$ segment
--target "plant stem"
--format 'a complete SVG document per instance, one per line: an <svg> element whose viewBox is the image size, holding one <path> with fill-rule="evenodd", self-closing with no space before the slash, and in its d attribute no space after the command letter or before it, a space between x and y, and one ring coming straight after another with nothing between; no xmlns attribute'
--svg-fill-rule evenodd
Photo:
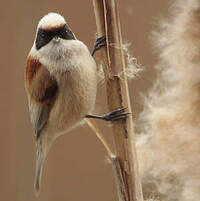
<svg viewBox="0 0 200 201"><path fill-rule="evenodd" d="M93 2L96 20L98 36L106 35L106 48L101 49L103 64L104 62L104 69L105 79L107 91L107 97L108 107L110 111L112 111L118 108L127 107L128 112L131 112L131 108L128 87L127 83L127 79L125 75L125 61L123 52L122 48L122 44L121 29L119 19L119 15L117 7L116 0L93 0ZM135 147L135 141L133 126L133 122L131 114L126 120L122 121L122 120L113 122L113 129L116 153L116 158L114 161L111 159L115 172L116 179L118 188L118 193L120 201L143 201L143 198L141 185L138 170L138 166Z"/></svg>
<svg viewBox="0 0 200 201"><path fill-rule="evenodd" d="M101 142L105 148L107 152L109 157L115 157L115 156L111 150L111 149L107 142L104 138L103 136L96 125L94 120L90 119L85 119L86 122L89 126L95 133L98 138Z"/></svg>

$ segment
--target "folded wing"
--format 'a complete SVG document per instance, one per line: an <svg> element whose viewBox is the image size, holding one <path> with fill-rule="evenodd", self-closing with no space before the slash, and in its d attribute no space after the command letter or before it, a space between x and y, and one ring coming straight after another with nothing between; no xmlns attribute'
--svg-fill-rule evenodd
<svg viewBox="0 0 200 201"><path fill-rule="evenodd" d="M51 109L55 101L58 88L57 82L55 78L50 73L38 60L30 56L28 56L27 63L25 71L25 84L28 96L29 104L29 109L31 121L34 127L35 131L36 137L39 138L41 132L48 120Z"/></svg>

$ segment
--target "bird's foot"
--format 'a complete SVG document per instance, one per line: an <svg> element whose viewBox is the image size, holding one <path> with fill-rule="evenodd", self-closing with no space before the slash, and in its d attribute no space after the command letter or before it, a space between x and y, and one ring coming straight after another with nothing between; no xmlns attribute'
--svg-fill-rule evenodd
<svg viewBox="0 0 200 201"><path fill-rule="evenodd" d="M104 47L106 44L106 37L104 36L97 38L96 43L95 41L93 52L92 50L92 55L93 57L94 53L102 47Z"/></svg>
<svg viewBox="0 0 200 201"><path fill-rule="evenodd" d="M125 109L127 108L119 108L121 109L117 109L113 111L102 116L92 115L87 115L84 117L89 118L100 119L106 121L114 121L124 119L126 119L129 114L132 114L128 112L125 112Z"/></svg>

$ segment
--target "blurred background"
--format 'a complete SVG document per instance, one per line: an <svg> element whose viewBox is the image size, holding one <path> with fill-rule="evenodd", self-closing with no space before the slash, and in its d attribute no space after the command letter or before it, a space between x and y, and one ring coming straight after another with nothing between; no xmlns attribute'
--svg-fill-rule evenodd
<svg viewBox="0 0 200 201"><path fill-rule="evenodd" d="M95 39L96 27L93 9L92 0L77 1L63 0L52 1L42 0L19 0L17 1L1 1L0 13L1 29L1 33L0 42L1 46L0 53L0 77L1 99L0 109L1 113L0 118L0 129L1 133L0 150L1 165L0 178L0 200L5 201L32 201L37 200L35 196L33 186L34 181L35 159L35 148L33 130L29 120L28 107L24 87L24 80L23 76L26 57L33 43L36 29L39 19L49 12L58 12L64 16L78 39L82 40L92 50ZM60 137L52 147L47 159L42 180L42 187L40 196L38 200L47 201L62 201L66 200L75 201L103 201L112 201L117 200L117 196L111 167L106 161L106 152L92 131L85 125L77 128L70 134ZM170 4L169 0L154 0L150 1L142 0L124 0L119 2L119 7L121 20L123 39L125 43L131 43L130 51L145 68L138 78L129 82L130 92L133 111L135 118L142 109L141 93L143 94L151 87L156 75L152 68L155 65L157 58L154 52L150 38L151 33L160 18L166 16L167 11ZM106 100L103 86L101 86L98 93L97 102L97 113L103 113L108 111L105 106ZM108 130L109 125L105 123L100 122L100 126L105 129L104 133L111 145L112 137Z"/></svg>

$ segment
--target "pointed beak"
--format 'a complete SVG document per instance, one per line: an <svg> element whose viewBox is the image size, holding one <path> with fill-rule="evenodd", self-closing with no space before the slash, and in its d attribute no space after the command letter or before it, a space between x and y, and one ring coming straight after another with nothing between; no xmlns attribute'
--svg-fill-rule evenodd
<svg viewBox="0 0 200 201"><path fill-rule="evenodd" d="M61 38L59 36L55 36L54 38L53 36L53 40L56 44L57 43L59 42Z"/></svg>

